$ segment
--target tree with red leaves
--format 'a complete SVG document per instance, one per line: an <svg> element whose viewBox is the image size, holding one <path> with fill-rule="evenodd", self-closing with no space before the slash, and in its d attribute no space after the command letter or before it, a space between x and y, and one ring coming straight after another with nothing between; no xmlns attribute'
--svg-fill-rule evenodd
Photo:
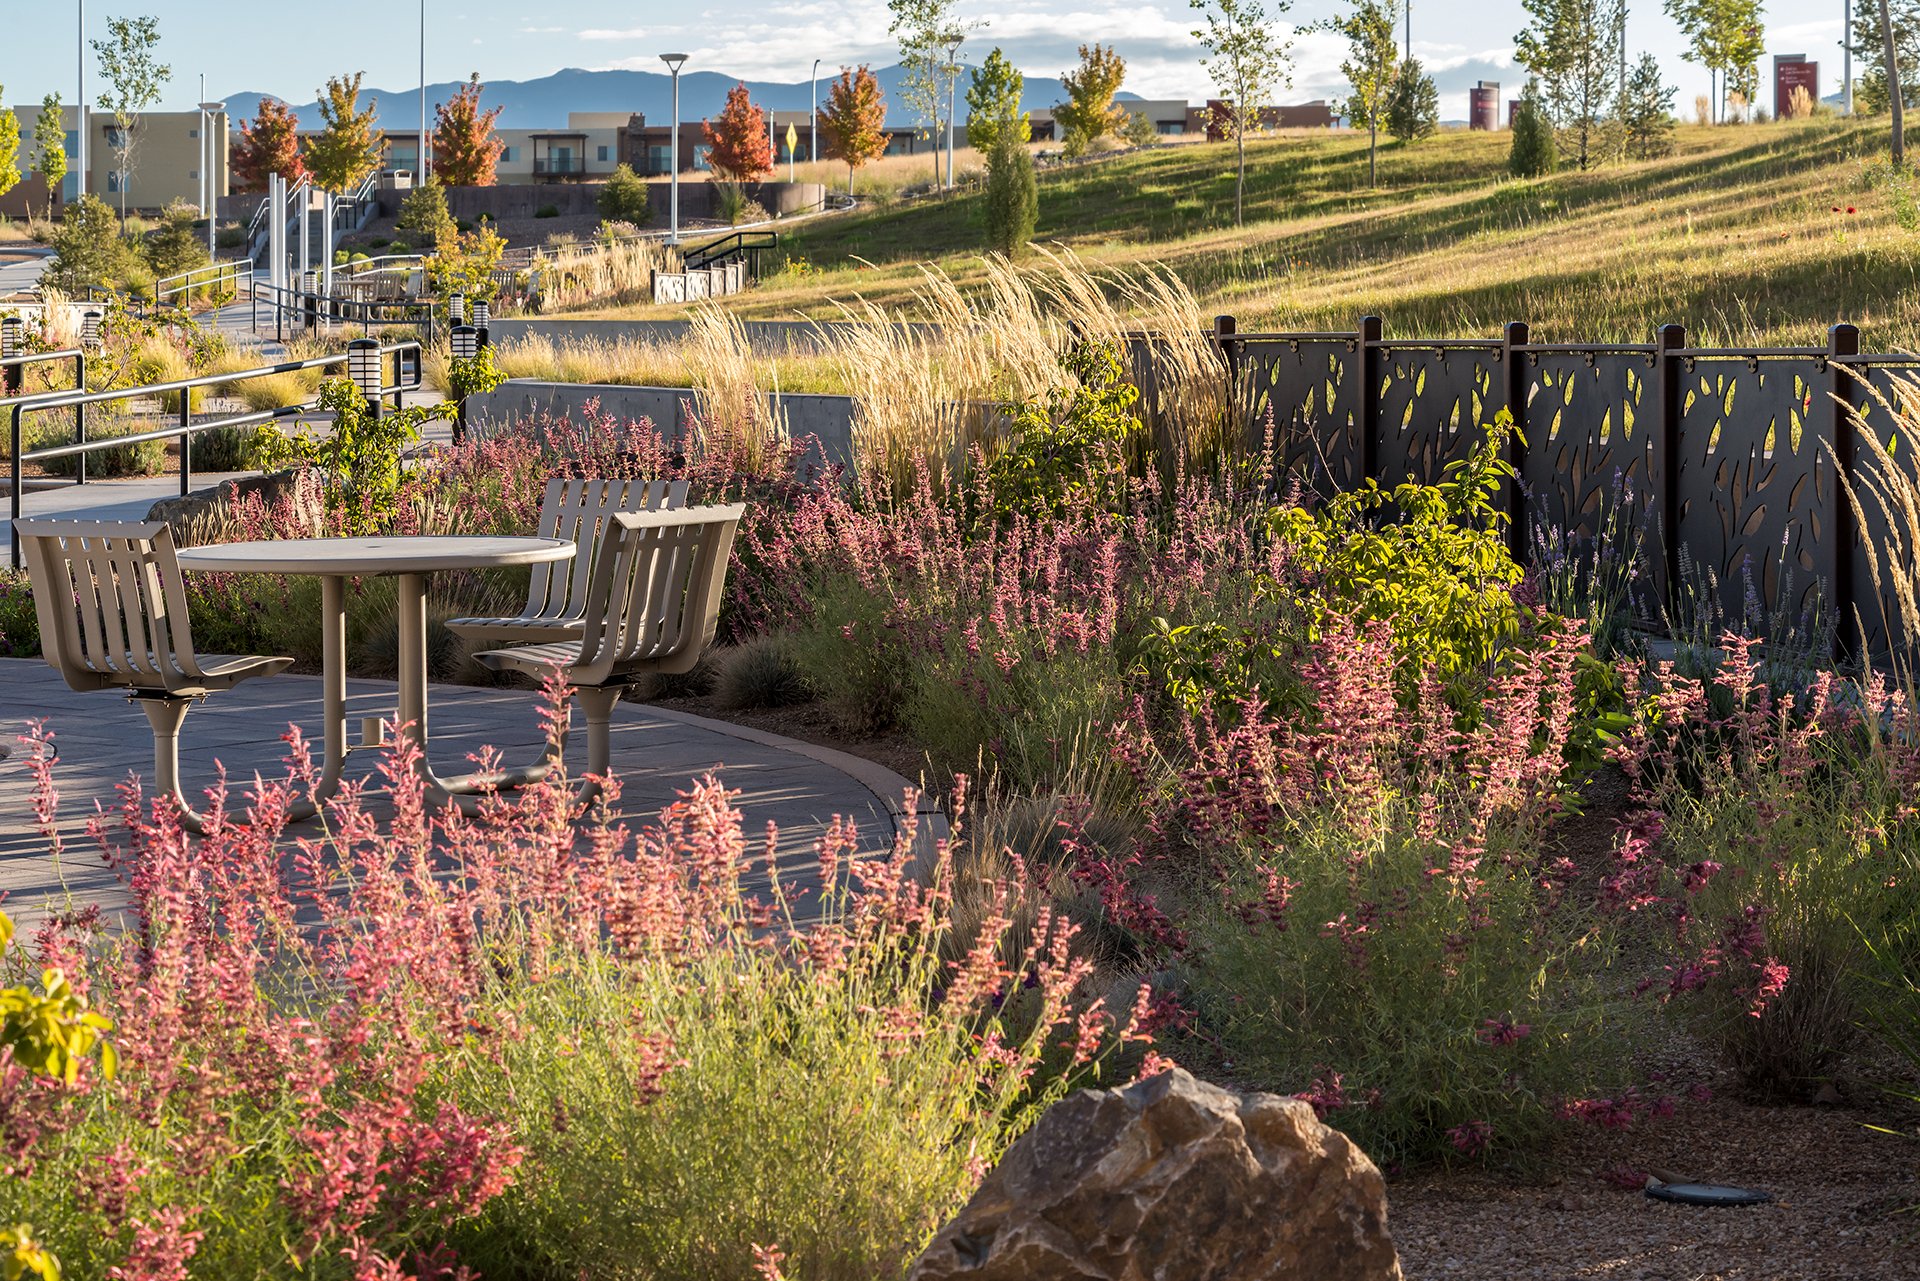
<svg viewBox="0 0 1920 1281"><path fill-rule="evenodd" d="M264 96L258 103L258 114L252 122L241 125L239 142L233 148L230 159L233 188L237 193L266 191L271 174L280 174L292 184L307 172L299 150L297 118L283 101Z"/></svg>
<svg viewBox="0 0 1920 1281"><path fill-rule="evenodd" d="M767 112L751 102L747 86L740 82L728 94L725 105L717 120L703 122L703 135L708 148L709 163L715 172L734 181L756 181L773 170L773 149Z"/></svg>
<svg viewBox="0 0 1920 1281"><path fill-rule="evenodd" d="M432 155L436 180L447 186L490 186L496 183L496 166L505 146L494 130L494 121L503 109L500 105L482 113L478 105L483 86L476 71L468 84L457 90L451 102L436 105L436 120L433 132Z"/></svg>
<svg viewBox="0 0 1920 1281"><path fill-rule="evenodd" d="M817 112L817 124L825 139L827 155L849 164L849 195L853 189L853 178L857 168L885 153L888 141L884 129L886 110L884 99L876 78L866 65L854 71L843 69L841 76L831 83L826 107Z"/></svg>

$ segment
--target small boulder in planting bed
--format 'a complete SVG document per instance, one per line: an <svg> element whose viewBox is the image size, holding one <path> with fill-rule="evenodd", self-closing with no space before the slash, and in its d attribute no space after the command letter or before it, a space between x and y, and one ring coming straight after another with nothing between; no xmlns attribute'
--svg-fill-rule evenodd
<svg viewBox="0 0 1920 1281"><path fill-rule="evenodd" d="M1399 1281L1401 1270L1387 1229L1385 1191L1379 1170L1348 1138L1319 1122L1304 1101L1261 1093L1243 1095L1199 1081L1177 1067L1120 1089L1076 1092L1052 1108L1010 1149L956 1218L944 1227L913 1267L911 1281L1146 1281L1151 1278L1229 1278L1244 1281Z"/></svg>

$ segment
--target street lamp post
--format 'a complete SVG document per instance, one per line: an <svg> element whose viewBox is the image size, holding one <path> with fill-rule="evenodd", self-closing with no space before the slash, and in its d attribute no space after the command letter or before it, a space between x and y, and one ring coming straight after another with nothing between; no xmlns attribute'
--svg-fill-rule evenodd
<svg viewBox="0 0 1920 1281"><path fill-rule="evenodd" d="M817 93L819 60L815 58L812 71L812 92L810 118L810 163L817 164L818 160L817 137L818 93Z"/></svg>
<svg viewBox="0 0 1920 1281"><path fill-rule="evenodd" d="M201 171L205 195L203 213L207 220L207 245L210 262L214 257L216 246L216 231L218 193L214 170L219 157L210 130L215 117L226 110L225 101L203 101L198 104L201 115L201 137L203 156Z"/></svg>
<svg viewBox="0 0 1920 1281"><path fill-rule="evenodd" d="M1842 92L1843 100L1843 112L1850 117L1853 113L1853 84L1851 72L1851 22L1852 0L1843 0L1842 48L1843 54Z"/></svg>
<svg viewBox="0 0 1920 1281"><path fill-rule="evenodd" d="M85 0L78 0L77 51L77 94L76 98L77 152L76 159L78 170L76 197L84 195L88 188L88 131L85 64Z"/></svg>
<svg viewBox="0 0 1920 1281"><path fill-rule="evenodd" d="M672 78L672 121L670 135L670 230L668 244L675 245L679 244L678 231L678 197L679 177L678 156L679 108L678 75L689 55L682 53L659 54L660 59L669 66Z"/></svg>
<svg viewBox="0 0 1920 1281"><path fill-rule="evenodd" d="M957 52L964 39L964 34L956 30L941 38L948 51L949 61L949 107L946 125L946 139L947 161L946 186L950 190L954 184L954 118L957 99Z"/></svg>
<svg viewBox="0 0 1920 1281"><path fill-rule="evenodd" d="M429 167L429 150L427 128L426 90L425 69L426 0L420 0L419 89L419 129L416 166L420 183L425 181Z"/></svg>

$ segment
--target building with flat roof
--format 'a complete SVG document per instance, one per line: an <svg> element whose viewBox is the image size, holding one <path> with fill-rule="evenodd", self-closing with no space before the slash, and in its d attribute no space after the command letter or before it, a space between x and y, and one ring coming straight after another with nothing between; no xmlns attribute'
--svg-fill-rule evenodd
<svg viewBox="0 0 1920 1281"><path fill-rule="evenodd" d="M228 193L230 151L227 113L218 111L207 118L212 145L210 166L203 148L201 112L142 112L133 127L130 166L126 179L126 205L129 211L156 211L177 199L198 205L203 195L201 169L210 168L215 199ZM118 209L123 178L118 168L118 130L111 115L92 109L88 114L89 135L87 189ZM44 214L49 196L39 175L26 176L32 162L32 136L43 109L38 104L12 108L20 126L21 150L18 166L24 180L0 198L0 213L23 217L30 207ZM69 170L54 203L61 204L75 200L79 193L77 108L61 107Z"/></svg>

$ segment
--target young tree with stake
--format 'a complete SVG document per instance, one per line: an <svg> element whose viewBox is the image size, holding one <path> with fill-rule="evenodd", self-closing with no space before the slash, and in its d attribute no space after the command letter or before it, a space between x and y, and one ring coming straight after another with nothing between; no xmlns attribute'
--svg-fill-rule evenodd
<svg viewBox="0 0 1920 1281"><path fill-rule="evenodd" d="M381 164L386 138L377 127L377 99L371 99L363 111L357 102L364 73L355 72L351 77L330 77L319 103L324 127L310 139L305 160L314 181L321 189L338 193L347 192Z"/></svg>
<svg viewBox="0 0 1920 1281"><path fill-rule="evenodd" d="M59 187L69 169L65 148L65 134L61 100L58 93L47 93L32 133L34 153L32 167L44 180L48 189L48 218L52 217L53 208L59 197Z"/></svg>
<svg viewBox="0 0 1920 1281"><path fill-rule="evenodd" d="M232 149L230 164L234 188L239 193L267 191L270 177L277 174L292 184L307 172L299 147L297 118L284 102L264 96L259 102L257 114L252 122L242 122L239 139Z"/></svg>
<svg viewBox="0 0 1920 1281"><path fill-rule="evenodd" d="M983 156L991 153L1002 130L1011 130L1022 145L1031 138L1030 116L1021 110L1025 78L998 48L994 48L982 66L970 72L970 84L965 96L968 112L966 127L968 144Z"/></svg>
<svg viewBox="0 0 1920 1281"><path fill-rule="evenodd" d="M1233 136L1236 146L1235 223L1244 222L1245 139L1249 127L1259 128L1259 107L1289 83L1290 42L1276 40L1271 31L1290 6L1289 0L1274 0L1270 7L1264 0L1190 0L1191 7L1203 15L1207 26L1192 33L1212 55L1204 65L1216 85L1231 103Z"/></svg>
<svg viewBox="0 0 1920 1281"><path fill-rule="evenodd" d="M1353 124L1365 123L1369 133L1369 187L1377 183L1377 135L1385 117L1388 100L1397 72L1399 51L1395 36L1395 15L1390 5L1379 0L1358 0L1345 18L1329 19L1323 27L1345 37L1348 43L1348 55L1340 67L1350 87L1345 113Z"/></svg>
<svg viewBox="0 0 1920 1281"><path fill-rule="evenodd" d="M432 155L435 180L447 186L490 186L495 184L497 163L504 150L504 143L495 132L494 123L503 108L499 105L482 112L479 103L483 87L475 71L468 84L457 89L450 103L435 105L436 120L433 130Z"/></svg>
<svg viewBox="0 0 1920 1281"><path fill-rule="evenodd" d="M152 54L159 40L156 19L150 16L108 19L108 38L90 40L106 85L97 104L113 116L114 128L109 140L114 156L120 198L119 211L123 226L127 211L127 193L133 168L136 130L140 114L158 104L164 86L171 77L171 67L158 62Z"/></svg>
<svg viewBox="0 0 1920 1281"><path fill-rule="evenodd" d="M723 108L717 119L703 122L703 137L708 148L708 162L716 173L735 182L750 182L765 177L773 169L773 153L767 113L751 101L749 88L742 81L729 91Z"/></svg>
<svg viewBox="0 0 1920 1281"><path fill-rule="evenodd" d="M1113 49L1097 43L1079 46L1080 66L1060 76L1068 97L1067 102L1055 106L1055 119L1066 131L1069 153L1083 151L1106 134L1117 131L1125 122L1125 111L1114 106L1114 97L1124 82L1126 61Z"/></svg>

